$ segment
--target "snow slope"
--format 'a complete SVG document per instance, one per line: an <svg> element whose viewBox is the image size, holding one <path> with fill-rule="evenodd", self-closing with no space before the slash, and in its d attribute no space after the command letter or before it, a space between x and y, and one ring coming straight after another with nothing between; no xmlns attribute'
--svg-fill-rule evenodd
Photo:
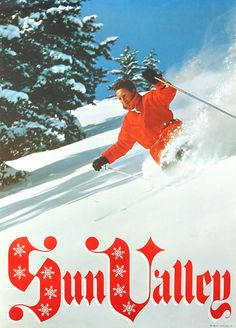
<svg viewBox="0 0 236 328"><path fill-rule="evenodd" d="M210 298L203 307L196 302L188 306L184 302L177 305L172 301L167 305L150 302L131 325L136 328L147 327L173 328L206 327L214 324L221 325L236 325L235 302L236 291L235 278L236 243L235 204L236 189L235 180L236 149L235 140L235 123L232 119L178 95L172 106L176 116L184 120L185 128L182 136L171 147L170 151L174 149L183 141L188 140L192 146L191 153L184 160L169 170L161 171L152 160L146 151L137 145L130 153L111 166L116 169L128 172L131 176L108 170L94 172L90 163L105 149L116 140L124 113L116 99L108 99L78 110L77 115L89 137L77 143L52 151L34 154L8 163L14 167L30 171L30 175L26 182L2 192L0 221L1 247L0 256L2 264L0 268L0 328L20 327L29 328L40 326L39 322L30 311L24 310L24 319L15 323L8 318L8 310L15 304L37 304L37 283L32 284L25 293L18 291L9 283L7 256L9 246L14 239L26 235L35 247L42 248L44 239L48 236L57 237L58 245L48 256L57 262L63 274L67 271L72 273L102 270L106 278L105 285L106 295L108 295L108 260L102 256L92 254L85 250L84 243L88 237L95 236L100 242L99 249L105 249L111 245L116 237L122 238L130 245L132 271L131 286L133 298L141 302L145 299L147 282L146 265L141 257L137 254L136 249L143 247L150 237L165 251L153 261L153 269L170 270L178 258L184 265L189 258L193 263L196 275L209 270L213 274L216 269L223 274L226 269L230 271L232 278L232 291L229 301L232 306L232 313L230 318L223 317L216 322L209 318ZM130 327L130 322L111 309L108 296L101 305L93 301L89 307L85 300L78 306L74 302L69 306L63 302L57 315L43 324L44 327L73 328L108 327L121 328ZM192 91L229 108L235 113L233 107L235 96L232 91L236 84L226 71L224 78L227 82L223 88L219 85L204 87L198 83L203 76L196 77L194 82L189 81L188 85ZM32 272L36 272L45 259L45 255L35 254L30 257L30 267ZM216 83L219 72L210 72L205 78ZM153 275L153 288L157 284Z"/></svg>

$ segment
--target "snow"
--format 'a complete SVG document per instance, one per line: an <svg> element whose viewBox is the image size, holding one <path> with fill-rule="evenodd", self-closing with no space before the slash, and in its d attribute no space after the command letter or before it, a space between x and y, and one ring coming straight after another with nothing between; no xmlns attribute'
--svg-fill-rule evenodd
<svg viewBox="0 0 236 328"><path fill-rule="evenodd" d="M5 51L5 53L11 56L16 56L17 53L14 51L8 48L6 48Z"/></svg>
<svg viewBox="0 0 236 328"><path fill-rule="evenodd" d="M0 98L6 98L9 102L13 102L15 103L19 100L25 100L27 101L29 99L27 94L23 92L19 92L14 90L4 89L0 89Z"/></svg>
<svg viewBox="0 0 236 328"><path fill-rule="evenodd" d="M137 145L124 157L109 167L115 170L93 171L91 164L106 148L117 140L120 125L125 113L117 99L106 99L78 109L75 114L89 137L81 141L55 150L32 154L8 163L14 168L29 171L30 175L25 182L2 191L0 224L1 236L0 254L3 264L0 268L0 326L6 328L14 326L7 316L10 308L15 304L35 304L38 294L36 281L24 293L11 286L8 278L7 265L8 248L12 241L21 236L27 236L36 248L43 249L43 242L46 236L56 236L58 243L54 251L44 254L33 252L30 258L30 269L35 274L47 256L58 263L63 275L67 270L73 275L78 271L86 274L90 269L93 273L101 270L105 276L105 294L109 295L108 284L108 262L106 257L94 254L85 249L85 242L88 237L95 236L100 242L99 251L111 246L115 238L122 238L130 245L132 273L131 280L132 297L140 302L146 298L147 268L143 258L138 255L136 250L144 246L151 236L157 245L165 250L154 260L152 274L152 290L157 284L153 272L157 267L161 274L166 270L170 270L177 259L185 264L189 258L194 263L194 274L201 274L207 270L213 273L217 269L222 273L227 269L232 275L232 292L228 300L232 307L232 315L228 318L223 317L215 321L209 318L210 297L202 307L196 301L187 306L184 302L177 304L172 300L167 304L156 304L152 299L131 325L135 328L154 328L158 325L162 328L201 328L213 325L231 326L235 325L235 299L236 295L235 276L235 235L236 231L235 214L236 187L235 182L236 147L235 142L235 120L194 101L179 93L172 105L175 116L185 121L183 133L170 146L169 155L173 160L173 154L179 146L187 141L191 147L185 158L175 166L163 171L153 161L146 150ZM235 77L224 68L215 70L198 70L195 63L189 63L188 70L179 73L182 82L178 85L209 101L213 101L235 114ZM74 302L69 306L62 300L60 309L56 316L44 323L44 327L74 328L78 327L129 328L131 323L112 310L107 296L103 303L93 302L89 305L84 299L79 306ZM28 328L41 326L30 310L24 310L24 318L17 323L17 327ZM14 270L15 278L19 280L23 279L25 272L23 267L16 266ZM123 285L118 283L112 291L119 297L126 293ZM135 304L123 302L124 311L131 314L135 309ZM44 266L42 273L46 278L54 273L51 268ZM112 270L119 276L125 273L125 267L117 266ZM59 293L54 286L50 287L45 292L53 297ZM49 304L44 303L40 305L42 313L50 312ZM13 251L20 255L25 249L20 243ZM122 248L115 248L113 255L123 257ZM210 289L206 287L205 292L210 294Z"/></svg>
<svg viewBox="0 0 236 328"><path fill-rule="evenodd" d="M14 25L8 24L10 25L0 25L0 37L7 38L9 40L10 40L14 38L19 38L20 36L20 31L18 27Z"/></svg>
<svg viewBox="0 0 236 328"><path fill-rule="evenodd" d="M27 130L38 129L42 130L46 130L45 126L42 125L37 122L27 122L25 125L25 122L24 122L22 127L18 126L20 127L16 126L18 125L18 121L16 121L14 128L13 126L14 132L14 134L19 136L23 136L25 135Z"/></svg>
<svg viewBox="0 0 236 328"><path fill-rule="evenodd" d="M36 16L32 17L33 16L29 17L28 16L23 18L19 17L18 22L19 20L19 25L20 25L23 31L32 31L37 29L42 24L43 20L39 20L37 21L33 18L35 17L37 20Z"/></svg>
<svg viewBox="0 0 236 328"><path fill-rule="evenodd" d="M87 16L83 17L83 19L82 20L84 24L88 23L89 21L96 20L97 19L97 15L91 15Z"/></svg>
<svg viewBox="0 0 236 328"><path fill-rule="evenodd" d="M101 41L101 45L106 45L107 43L114 42L118 39L118 36L110 36L112 37L107 37L102 43Z"/></svg>
<svg viewBox="0 0 236 328"><path fill-rule="evenodd" d="M42 75L40 75L37 80L37 81L34 86L35 87L46 85L47 81L46 77Z"/></svg>
<svg viewBox="0 0 236 328"><path fill-rule="evenodd" d="M46 10L47 13L52 15L59 14L63 14L61 13L65 11L69 11L74 8L71 6L65 6L61 5L57 7L52 7Z"/></svg>
<svg viewBox="0 0 236 328"><path fill-rule="evenodd" d="M189 258L193 261L196 272L200 273L206 270L235 270L234 257L231 246L235 244L235 170L236 156L223 147L219 149L211 144L208 149L200 148L188 159L173 171L162 172L142 148L137 146L126 156L111 167L136 175L131 177L110 171L94 172L90 163L96 157L117 138L118 128L113 129L110 125L119 115L122 119L124 112L116 99L107 99L77 110L76 115L80 120L83 127L106 125L108 130L76 143L51 151L34 154L9 162L14 168L27 170L32 173L25 184L17 186L13 194L10 190L5 192L1 201L1 256L6 256L9 244L17 237L27 235L36 245L41 245L45 236L57 236L58 245L53 257L59 264L62 272L79 270L85 272L99 269L107 273L107 263L105 259L85 252L83 244L88 237L95 236L99 239L102 249L111 244L116 236L128 242L132 250L132 294L135 299L144 300L146 281L144 262L137 256L135 249L142 247L150 236L165 252L154 265L161 271L172 266L176 259L180 259L184 264ZM155 328L157 321L163 328L176 327L176 321L180 327L202 327L212 323L208 316L208 305L202 306L193 303L187 307L184 303L177 306L171 303L167 305L156 305L151 302L132 324L136 328L146 326ZM43 324L49 328L56 324L60 327L77 327L79 322L86 326L94 326L96 321L98 327L110 327L110 321L113 327L130 327L129 323L113 311L106 302L99 306L95 303L90 306L82 302L78 307L72 304L68 307L62 304L59 313L52 319ZM10 306L19 302L31 303L36 294L35 286L26 291L26 295L14 289L1 285L1 308L7 312ZM210 112L203 111L201 115L189 122L195 139L204 138L208 148L208 140L202 132L207 125L210 134L214 125L218 125L218 121L209 121ZM29 328L36 325L35 317L28 311L17 326ZM32 269L36 270L42 263L42 258L32 256L31 261ZM23 279L25 273L22 267L16 267L14 273L17 279ZM127 292L121 284L112 291L120 297ZM233 324L234 316L228 319L222 318L216 324ZM124 310L131 313L135 308L132 303L124 303ZM0 321L3 327L10 328L7 318L1 315ZM0 270L3 281L7 281L7 271L2 266ZM120 275L124 274L124 267L115 267L116 274ZM122 249L114 249L114 256L122 256ZM227 119L215 116L220 122L227 125ZM52 288L47 291L52 297L57 292ZM176 114L184 116L185 111L176 109ZM20 244L18 254L25 250ZM199 152L203 151L203 157L199 156ZM227 142L229 134L223 140ZM170 310L173 316L168 316ZM211 152L215 153L214 159ZM49 268L44 268L47 273ZM233 294L230 299L232 304ZM42 304L42 308L48 304Z"/></svg>
<svg viewBox="0 0 236 328"><path fill-rule="evenodd" d="M55 65L49 68L43 70L42 74L47 75L48 73L52 73L56 74L61 73L63 74L66 70L70 70L71 68L71 66L70 65L58 64L60 65Z"/></svg>
<svg viewBox="0 0 236 328"><path fill-rule="evenodd" d="M111 70L111 73L114 74L120 74L122 72L120 71L122 70L115 69Z"/></svg>
<svg viewBox="0 0 236 328"><path fill-rule="evenodd" d="M103 26L103 24L101 23L92 23L91 25L96 29L101 29Z"/></svg>
<svg viewBox="0 0 236 328"><path fill-rule="evenodd" d="M79 26L80 27L84 26L83 25L82 20L81 22L80 16L68 16L67 19L71 22Z"/></svg>
<svg viewBox="0 0 236 328"><path fill-rule="evenodd" d="M42 15L45 13L41 12L43 13L38 12L34 12L30 14L30 18L34 19L39 20L41 16Z"/></svg>
<svg viewBox="0 0 236 328"><path fill-rule="evenodd" d="M49 56L50 56L55 60L61 60L67 62L69 62L71 65L73 62L72 56L68 55L58 51L51 50L49 54Z"/></svg>
<svg viewBox="0 0 236 328"><path fill-rule="evenodd" d="M105 122L108 126L109 124L109 120L112 124L112 119L116 118L117 117L123 117L125 113L122 107L117 99L111 98L113 99L106 99L102 101L95 101L94 105L88 105L81 108L78 108L74 113L75 116L78 117L80 122L83 127L87 127L90 125L95 128L100 124Z"/></svg>
<svg viewBox="0 0 236 328"><path fill-rule="evenodd" d="M73 90L77 91L83 94L87 93L86 92L86 89L84 85L82 83L78 82L77 82L73 79L69 79L67 82L67 84L71 86Z"/></svg>

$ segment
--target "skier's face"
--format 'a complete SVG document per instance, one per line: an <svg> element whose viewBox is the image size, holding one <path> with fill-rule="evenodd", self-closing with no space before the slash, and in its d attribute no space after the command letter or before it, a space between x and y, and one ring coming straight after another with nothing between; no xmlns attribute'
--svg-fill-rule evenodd
<svg viewBox="0 0 236 328"><path fill-rule="evenodd" d="M136 91L135 89L131 91L130 91L126 89L122 88L117 90L116 93L117 98L119 99L125 109L132 109L128 107L130 107L130 103L131 101L134 97L136 93Z"/></svg>

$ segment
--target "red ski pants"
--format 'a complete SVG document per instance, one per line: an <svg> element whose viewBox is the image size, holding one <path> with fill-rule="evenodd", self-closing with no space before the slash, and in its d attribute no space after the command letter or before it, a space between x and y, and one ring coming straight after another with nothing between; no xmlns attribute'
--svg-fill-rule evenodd
<svg viewBox="0 0 236 328"><path fill-rule="evenodd" d="M160 164L161 154L162 152L165 148L169 141L170 141L181 131L182 121L177 119L172 119L168 124L161 133L157 140L154 143L151 147L150 149L150 153L154 160L159 164Z"/></svg>

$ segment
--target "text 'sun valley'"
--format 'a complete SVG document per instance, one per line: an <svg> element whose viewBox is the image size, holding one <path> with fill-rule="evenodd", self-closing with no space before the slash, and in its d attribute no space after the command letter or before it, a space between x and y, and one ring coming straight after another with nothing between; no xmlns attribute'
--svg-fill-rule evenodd
<svg viewBox="0 0 236 328"><path fill-rule="evenodd" d="M137 303L131 296L132 292L130 285L135 286L135 277L131 277L130 256L130 248L124 240L116 238L111 246L104 250L97 250L100 244L96 238L91 237L86 240L85 246L89 257L92 253L98 256L102 254L107 256L109 268L106 272L99 270L95 274L89 270L87 274L83 275L78 271L72 274L67 271L62 274L60 267L56 262L48 257L48 253L52 252L57 247L57 238L48 236L44 241L45 250L35 248L29 241L27 237L22 237L13 241L9 248L8 261L9 278L12 285L17 288L16 293L26 292L33 281L37 280L39 292L35 296L37 303L32 306L25 304L17 304L9 309L9 315L12 320L17 321L22 319L24 312L24 308L28 308L41 322L51 319L59 311L62 300L68 304L86 302L90 304L95 298L101 305L106 297L116 312L132 321L139 315L151 299L153 305L173 302L178 305L182 302L190 304L194 301L200 304L207 304L209 315L212 319L229 318L232 312L231 306L228 300L231 292L231 274L227 269L223 274L216 270L212 274L208 270L200 274L195 274L194 265L190 259L184 264L178 259L170 269L160 272L157 268L153 268L153 260L164 250L156 245L151 238L144 246L136 251L143 254L144 263L147 267L146 274L146 292L142 295L147 295L142 303ZM35 253L31 252L45 252L45 261L35 274L30 273L30 263L33 259ZM105 283L106 274L108 279L108 287Z"/></svg>

